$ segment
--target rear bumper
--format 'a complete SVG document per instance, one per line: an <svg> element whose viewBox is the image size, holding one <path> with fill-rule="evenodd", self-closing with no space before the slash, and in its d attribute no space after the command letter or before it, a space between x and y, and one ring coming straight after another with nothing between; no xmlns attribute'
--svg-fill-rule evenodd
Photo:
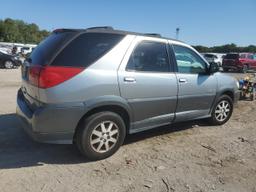
<svg viewBox="0 0 256 192"><path fill-rule="evenodd" d="M20 90L17 97L17 104L16 113L19 118L24 129L29 135L32 138L36 141L45 143L66 144L70 144L73 142L73 138L77 125L79 121L82 117L84 113L85 108L83 103L78 103L55 105L48 105L42 104L41 106L35 107L31 110L24 97Z"/></svg>

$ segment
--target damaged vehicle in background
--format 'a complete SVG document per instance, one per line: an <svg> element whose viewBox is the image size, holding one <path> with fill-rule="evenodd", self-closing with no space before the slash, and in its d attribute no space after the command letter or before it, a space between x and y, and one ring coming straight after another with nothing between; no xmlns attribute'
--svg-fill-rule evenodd
<svg viewBox="0 0 256 192"><path fill-rule="evenodd" d="M18 55L12 55L6 54L0 51L0 68L4 68L9 69L16 68L20 66L22 62L20 60Z"/></svg>

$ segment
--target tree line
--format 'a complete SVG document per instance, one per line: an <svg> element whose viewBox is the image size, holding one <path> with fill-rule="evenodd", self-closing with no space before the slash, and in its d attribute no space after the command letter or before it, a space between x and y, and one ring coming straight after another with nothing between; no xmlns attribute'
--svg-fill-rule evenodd
<svg viewBox="0 0 256 192"><path fill-rule="evenodd" d="M238 45L231 43L233 44L228 44L220 46L215 46L211 47L201 46L202 45L193 46L196 50L202 53L208 52L221 53L238 52L249 52L256 53L256 47L255 45L251 45L244 47L236 46Z"/></svg>
<svg viewBox="0 0 256 192"><path fill-rule="evenodd" d="M29 44L27 43L34 44L38 44L43 39L47 36L49 35L49 31L45 30L40 30L38 26L39 25L37 25L33 23L25 23L24 21L20 20L15 20L8 18L7 18L3 20L0 20L0 42L5 42L20 43Z"/></svg>
<svg viewBox="0 0 256 192"><path fill-rule="evenodd" d="M50 34L50 32L46 30L40 30L38 26L39 25L37 25L33 23L25 23L24 21L20 20L16 20L9 18L7 18L3 20L0 20L0 42L9 42L22 43L26 44L28 43L37 44ZM194 46L193 46L197 51L202 52L214 52L218 53L239 52L255 52L256 54L256 46L254 45L250 45L246 47L240 47L235 44L231 43L233 44L229 44L220 46L208 47L200 45Z"/></svg>

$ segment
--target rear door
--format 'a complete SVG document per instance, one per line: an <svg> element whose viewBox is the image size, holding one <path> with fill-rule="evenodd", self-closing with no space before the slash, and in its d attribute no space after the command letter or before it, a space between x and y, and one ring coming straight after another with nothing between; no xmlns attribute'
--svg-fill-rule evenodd
<svg viewBox="0 0 256 192"><path fill-rule="evenodd" d="M209 114L212 105L216 95L217 87L217 80L215 76L211 74L206 73L208 65L196 52L189 47L183 46L184 45L173 44L172 46L174 51L177 65L177 69L178 91L178 101L176 113L176 117L175 121L181 121L190 120L203 117Z"/></svg>
<svg viewBox="0 0 256 192"><path fill-rule="evenodd" d="M119 69L118 74L121 96L127 100L132 109L133 115L131 131L141 130L166 124L168 124L173 120L175 112L177 100L177 82L175 73L172 72L172 67L170 64L167 48L167 40L159 40L155 38L137 37L130 47Z"/></svg>

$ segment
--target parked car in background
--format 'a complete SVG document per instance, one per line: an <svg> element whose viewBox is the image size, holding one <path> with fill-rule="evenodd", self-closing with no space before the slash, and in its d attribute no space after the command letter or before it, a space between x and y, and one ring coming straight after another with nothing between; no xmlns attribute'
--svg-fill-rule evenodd
<svg viewBox="0 0 256 192"><path fill-rule="evenodd" d="M52 34L39 44L22 66L22 84L17 95L17 113L26 130L35 140L47 143L70 144L75 143L82 154L90 159L95 160L107 158L116 152L122 144L126 135L173 123L199 119L208 119L212 125L221 125L227 122L232 115L233 105L237 100L239 95L237 80L222 73L217 73L218 67L215 63L210 64L192 47L182 42L162 37L158 35L137 33L115 30L109 27L97 27L84 30L64 29L55 30Z"/></svg>
<svg viewBox="0 0 256 192"><path fill-rule="evenodd" d="M3 47L0 47L0 52L4 53L5 54L11 54L11 50L7 48Z"/></svg>
<svg viewBox="0 0 256 192"><path fill-rule="evenodd" d="M220 67L222 66L223 54L211 53L202 53L202 54L206 60L210 63L214 63L218 65Z"/></svg>
<svg viewBox="0 0 256 192"><path fill-rule="evenodd" d="M230 54L226 54L225 58L224 56L222 67L223 67L223 71L235 70L236 71L245 73L249 70L255 70L256 68L256 55L252 53L228 53Z"/></svg>
<svg viewBox="0 0 256 192"><path fill-rule="evenodd" d="M34 48L32 47L22 47L21 50L21 54L26 55L30 53L31 53Z"/></svg>
<svg viewBox="0 0 256 192"><path fill-rule="evenodd" d="M16 68L21 65L21 61L19 60L18 56L15 56L7 54L0 52L0 67L3 68L9 69L14 68Z"/></svg>

